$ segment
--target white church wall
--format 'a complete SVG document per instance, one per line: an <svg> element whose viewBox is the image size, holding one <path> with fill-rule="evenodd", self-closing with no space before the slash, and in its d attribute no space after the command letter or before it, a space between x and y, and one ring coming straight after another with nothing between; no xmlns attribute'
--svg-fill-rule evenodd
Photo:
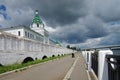
<svg viewBox="0 0 120 80"><path fill-rule="evenodd" d="M24 59L28 57L30 57L34 59L35 61L36 57L38 59L43 59L41 58L45 55L49 57L53 55L64 54L71 53L72 51L68 49L60 47L58 47L54 45L44 44L38 41L29 39L16 37L15 35L8 34L0 32L0 45L1 43L0 50L0 64L5 65L17 63L19 63L23 62Z"/></svg>
<svg viewBox="0 0 120 80"><path fill-rule="evenodd" d="M33 31L28 29L24 29L24 33L25 33L26 31L27 35L24 34L24 36L27 38L40 41L43 42L44 39L43 36ZM29 36L28 37L28 35L29 35ZM32 36L31 37L31 35L32 35Z"/></svg>
<svg viewBox="0 0 120 80"><path fill-rule="evenodd" d="M31 29L37 32L42 35L44 35L44 29L41 27L33 26L35 27L31 27Z"/></svg>
<svg viewBox="0 0 120 80"><path fill-rule="evenodd" d="M20 38L21 37L25 36L24 35L24 29L22 27L21 29L17 29L5 30L5 32L11 33L11 34L19 36L18 34L19 34L18 32L20 31Z"/></svg>

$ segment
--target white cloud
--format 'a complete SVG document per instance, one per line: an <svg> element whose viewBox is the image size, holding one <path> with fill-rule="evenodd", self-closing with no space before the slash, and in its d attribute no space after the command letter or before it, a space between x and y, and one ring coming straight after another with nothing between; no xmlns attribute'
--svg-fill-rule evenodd
<svg viewBox="0 0 120 80"><path fill-rule="evenodd" d="M56 31L57 30L49 26L45 26L45 29L49 32L51 33Z"/></svg>
<svg viewBox="0 0 120 80"><path fill-rule="evenodd" d="M90 39L86 40L84 43L76 44L81 48L86 48L97 47L99 43L100 43L103 38L102 36L102 38L98 38Z"/></svg>

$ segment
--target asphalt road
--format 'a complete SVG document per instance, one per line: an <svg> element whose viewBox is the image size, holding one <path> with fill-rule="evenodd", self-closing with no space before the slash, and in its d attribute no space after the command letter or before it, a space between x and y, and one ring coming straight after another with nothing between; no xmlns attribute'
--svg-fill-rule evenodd
<svg viewBox="0 0 120 80"><path fill-rule="evenodd" d="M69 69L70 69L74 62L76 58L71 58L71 56L63 58L56 60L54 60L44 64L41 64L37 66L30 68L26 70L21 71L10 74L0 78L0 80L63 80L63 79L67 73Z"/></svg>

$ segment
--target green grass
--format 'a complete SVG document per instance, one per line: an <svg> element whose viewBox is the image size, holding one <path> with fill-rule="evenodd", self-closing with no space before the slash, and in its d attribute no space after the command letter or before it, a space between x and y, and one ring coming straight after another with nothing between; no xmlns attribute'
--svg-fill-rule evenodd
<svg viewBox="0 0 120 80"><path fill-rule="evenodd" d="M26 63L20 64L16 64L18 63L11 65L1 66L0 69L0 74L3 73L17 69L25 67L36 64L48 61L53 60L58 58L62 58L63 57L68 56L68 54L66 55L59 56L51 57L41 60L37 60Z"/></svg>

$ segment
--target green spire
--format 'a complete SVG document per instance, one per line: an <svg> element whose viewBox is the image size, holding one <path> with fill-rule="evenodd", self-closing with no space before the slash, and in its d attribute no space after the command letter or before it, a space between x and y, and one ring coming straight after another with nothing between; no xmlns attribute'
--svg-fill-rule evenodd
<svg viewBox="0 0 120 80"><path fill-rule="evenodd" d="M38 11L39 10L36 10L34 18L32 22L33 25L33 23L38 24L43 24L42 21L39 16Z"/></svg>

